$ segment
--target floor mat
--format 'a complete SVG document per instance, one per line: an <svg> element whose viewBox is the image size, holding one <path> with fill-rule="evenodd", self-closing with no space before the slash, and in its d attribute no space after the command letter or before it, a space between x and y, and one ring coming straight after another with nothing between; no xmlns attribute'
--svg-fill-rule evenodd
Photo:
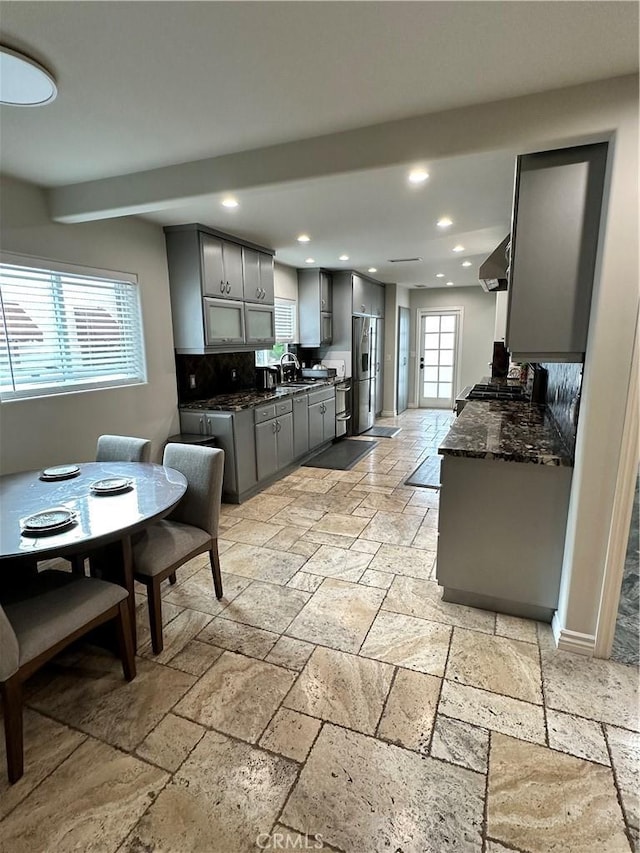
<svg viewBox="0 0 640 853"><path fill-rule="evenodd" d="M364 432L363 435L378 437L393 438L402 430L398 427L391 427L373 426Z"/></svg>
<svg viewBox="0 0 640 853"><path fill-rule="evenodd" d="M405 482L404 485L436 489L440 489L441 485L440 480L440 474L441 458L438 454L427 458L410 476Z"/></svg>
<svg viewBox="0 0 640 853"><path fill-rule="evenodd" d="M376 446L377 442L368 442L351 439L343 439L315 456L305 463L302 467L313 467L340 470L348 470Z"/></svg>

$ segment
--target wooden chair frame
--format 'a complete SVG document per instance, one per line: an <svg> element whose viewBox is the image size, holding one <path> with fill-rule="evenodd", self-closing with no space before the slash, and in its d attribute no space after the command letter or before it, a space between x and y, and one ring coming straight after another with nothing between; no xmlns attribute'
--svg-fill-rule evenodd
<svg viewBox="0 0 640 853"><path fill-rule="evenodd" d="M53 657L77 639L102 624L114 620L120 657L122 663L124 676L128 682L136 677L136 669L128 601L124 599L119 602L36 657L22 666L6 680L0 684L0 693L3 703L8 779L12 785L22 777L24 769L23 724L23 683L37 670Z"/></svg>

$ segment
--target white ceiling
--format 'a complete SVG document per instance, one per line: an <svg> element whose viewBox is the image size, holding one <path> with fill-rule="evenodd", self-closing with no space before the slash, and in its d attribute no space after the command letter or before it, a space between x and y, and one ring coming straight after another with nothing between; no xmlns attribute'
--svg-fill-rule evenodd
<svg viewBox="0 0 640 853"><path fill-rule="evenodd" d="M46 187L59 187L351 129L380 122L631 73L638 69L638 5L631 2L434 2L15 2L3 0L1 42L29 53L54 72L60 93L53 104L38 109L0 108L1 171ZM243 187L237 211L220 209L219 196L165 203L145 215L160 224L199 221L277 249L276 260L300 266L308 255L323 265L340 266L337 256L346 251L354 268L378 267L377 277L411 286L440 284L436 271L458 284L475 284L477 265L508 232L514 151L430 162L430 181L419 187L407 187L405 165L265 187ZM434 220L447 213L456 222L448 234L439 233ZM419 255L425 260L418 264L388 265L388 258ZM294 238L303 229L312 235L312 243L302 249ZM466 246L462 258L450 253L456 241ZM467 271L459 265L464 256L474 262Z"/></svg>

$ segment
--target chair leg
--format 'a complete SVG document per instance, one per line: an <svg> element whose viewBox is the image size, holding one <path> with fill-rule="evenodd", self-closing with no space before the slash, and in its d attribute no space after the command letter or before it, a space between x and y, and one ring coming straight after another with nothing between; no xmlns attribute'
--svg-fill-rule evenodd
<svg viewBox="0 0 640 853"><path fill-rule="evenodd" d="M162 611L161 606L161 601L160 582L154 577L151 582L147 586L147 592L149 616L153 653L158 655L163 649Z"/></svg>
<svg viewBox="0 0 640 853"><path fill-rule="evenodd" d="M4 722L7 762L8 779L12 785L23 776L23 728L22 705L22 684L17 673L2 683L1 689L4 713Z"/></svg>
<svg viewBox="0 0 640 853"><path fill-rule="evenodd" d="M115 621L118 645L125 679L131 682L136 676L136 668L132 634L130 620L128 603L126 599L119 603L119 611Z"/></svg>
<svg viewBox="0 0 640 853"><path fill-rule="evenodd" d="M70 559L72 569L72 573L77 576L85 576L85 556L80 554L81 555L73 555Z"/></svg>
<svg viewBox="0 0 640 853"><path fill-rule="evenodd" d="M209 553L215 592L217 599L221 599L223 596L223 588L222 583L220 561L218 551L218 544L216 538Z"/></svg>
<svg viewBox="0 0 640 853"><path fill-rule="evenodd" d="M174 573L173 571L169 576L169 581L171 585L175 585L177 580L175 571Z"/></svg>

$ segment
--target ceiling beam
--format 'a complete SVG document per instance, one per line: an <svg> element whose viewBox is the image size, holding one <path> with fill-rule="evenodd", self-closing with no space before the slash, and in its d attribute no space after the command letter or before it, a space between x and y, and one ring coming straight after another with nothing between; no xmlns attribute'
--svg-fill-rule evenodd
<svg viewBox="0 0 640 853"><path fill-rule="evenodd" d="M614 117L618 104L637 93L637 75L629 76L383 123L363 128L114 177L52 188L47 191L50 215L57 222L74 223L141 214L176 206L199 197L396 165L418 163L487 151L508 150L518 153L549 147L593 141L615 128ZM558 126L567 128L571 138L557 139Z"/></svg>

